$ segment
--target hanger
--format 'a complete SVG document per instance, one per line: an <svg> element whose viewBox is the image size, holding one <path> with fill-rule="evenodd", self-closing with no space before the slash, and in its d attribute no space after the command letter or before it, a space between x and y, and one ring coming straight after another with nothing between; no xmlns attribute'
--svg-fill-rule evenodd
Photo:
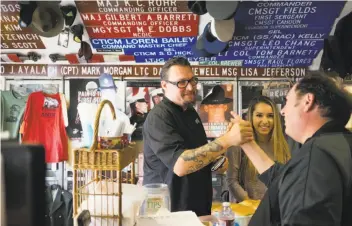
<svg viewBox="0 0 352 226"><path fill-rule="evenodd" d="M22 96L26 96L28 95L26 87L22 84L24 83L19 83L21 84L16 85L13 90L15 92L19 95Z"/></svg>
<svg viewBox="0 0 352 226"><path fill-rule="evenodd" d="M42 91L43 93L52 94L56 94L59 92L56 90L56 86L53 84L44 84L43 87Z"/></svg>

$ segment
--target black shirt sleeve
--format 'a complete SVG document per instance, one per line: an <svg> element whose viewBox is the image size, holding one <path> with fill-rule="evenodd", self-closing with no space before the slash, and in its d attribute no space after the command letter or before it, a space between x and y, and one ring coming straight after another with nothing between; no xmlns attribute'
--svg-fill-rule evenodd
<svg viewBox="0 0 352 226"><path fill-rule="evenodd" d="M279 163L280 162L275 162L275 164L273 165L267 170L261 174L259 175L259 179L268 187L269 187L271 183L280 173L282 168L283 168L283 164Z"/></svg>
<svg viewBox="0 0 352 226"><path fill-rule="evenodd" d="M283 226L336 226L341 224L341 220L343 196L343 185L341 176L334 160L323 151L312 144L309 154L298 162L295 168L300 170L287 171L280 187L279 195L281 215L281 221Z"/></svg>
<svg viewBox="0 0 352 226"><path fill-rule="evenodd" d="M173 117L166 112L152 112L147 119L144 124L144 141L161 161L170 169L172 170L177 160L184 150L184 140L181 136L177 130Z"/></svg>

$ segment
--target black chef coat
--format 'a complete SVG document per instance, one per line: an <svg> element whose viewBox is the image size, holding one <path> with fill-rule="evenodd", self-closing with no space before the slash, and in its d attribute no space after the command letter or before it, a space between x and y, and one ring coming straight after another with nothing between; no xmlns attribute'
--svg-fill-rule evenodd
<svg viewBox="0 0 352 226"><path fill-rule="evenodd" d="M195 212L199 216L211 214L212 193L211 166L209 165L198 171L179 178L173 171L174 166L178 158L185 150L197 148L207 143L206 134L199 116L193 107L190 107L185 111L179 106L164 97L163 101L152 109L148 115L143 127L144 153L144 163L143 167L144 173L143 184L158 183L164 183L168 185L170 191L171 203L171 211L181 211L190 210Z"/></svg>
<svg viewBox="0 0 352 226"><path fill-rule="evenodd" d="M267 226L271 225L294 226L348 226L352 225L351 217L352 163L352 155L351 151L352 143L352 136L350 132L333 122L328 122L309 139L305 142L299 150L295 151L290 161L284 165L277 163L260 175L260 179L269 187L264 197L256 212L250 221L249 226Z"/></svg>

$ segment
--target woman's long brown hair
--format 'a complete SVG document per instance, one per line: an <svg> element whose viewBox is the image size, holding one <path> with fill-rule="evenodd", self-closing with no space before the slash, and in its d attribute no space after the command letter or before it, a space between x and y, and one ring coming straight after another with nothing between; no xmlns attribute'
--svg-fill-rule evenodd
<svg viewBox="0 0 352 226"><path fill-rule="evenodd" d="M258 103L263 103L268 105L272 107L274 117L273 124L274 125L270 135L271 135L270 141L273 145L273 151L274 159L272 160L282 163L286 163L291 157L290 151L286 140L284 134L279 111L274 101L269 98L265 96L260 96L253 98L250 102L248 109L248 119L252 126L254 132L255 140L258 141L258 140L253 123L253 115L255 108ZM250 177L254 178L256 176L257 172L254 166L250 160L246 157L246 166L247 166L245 170L248 170Z"/></svg>

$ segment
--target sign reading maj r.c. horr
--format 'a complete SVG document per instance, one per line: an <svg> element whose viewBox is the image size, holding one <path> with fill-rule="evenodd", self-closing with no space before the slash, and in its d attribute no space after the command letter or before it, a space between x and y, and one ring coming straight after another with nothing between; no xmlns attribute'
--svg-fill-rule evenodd
<svg viewBox="0 0 352 226"><path fill-rule="evenodd" d="M75 1L78 9L80 13L89 13L93 12L100 13L117 13L115 14L122 13L167 13L186 12L190 12L187 5L187 1L167 0L98 0L92 1Z"/></svg>

